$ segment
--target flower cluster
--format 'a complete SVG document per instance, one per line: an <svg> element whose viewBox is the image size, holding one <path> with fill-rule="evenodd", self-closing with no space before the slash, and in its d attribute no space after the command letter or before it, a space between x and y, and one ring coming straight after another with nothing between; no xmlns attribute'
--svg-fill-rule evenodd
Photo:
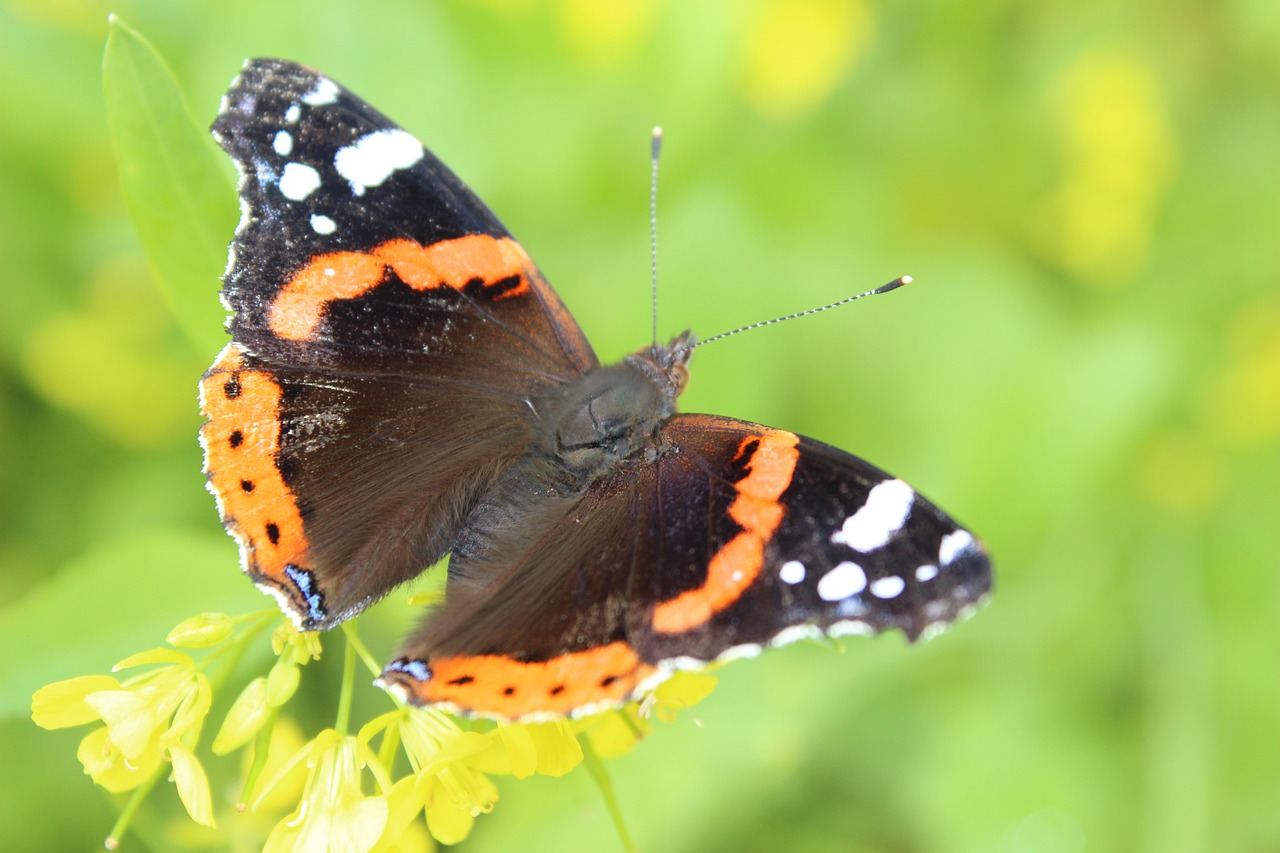
<svg viewBox="0 0 1280 853"><path fill-rule="evenodd" d="M115 793L136 789L153 780L164 761L169 761L179 795L191 819L208 827L215 824L208 780L193 748L210 705L212 692L208 680L188 655L174 650L156 649L131 656L115 665L113 671L156 665L153 669L122 682L111 676L85 676L51 684L37 691L32 702L33 721L49 730L99 721L104 724L81 740L77 756L95 783Z"/></svg>
<svg viewBox="0 0 1280 853"><path fill-rule="evenodd" d="M265 851L418 851L465 840L479 814L490 812L499 796L491 776L565 775L584 760L584 752L609 758L627 751L652 728L651 717L664 718L700 700L715 682L711 676L679 675L660 686L646 703L580 720L525 724L462 723L436 710L399 706L365 723L353 735L349 719L355 659L361 656L376 674L377 668L350 625L344 625L346 664L336 723L300 745L294 721L282 713L300 685L302 667L322 655L318 634L299 632L273 612L234 619L222 614L204 614L182 622L166 639L172 648L154 649L122 660L113 671L143 670L124 681L105 675L84 676L47 685L33 696L32 713L35 723L47 729L102 723L81 741L78 756L94 782L112 792L134 792L107 844L112 848L142 799L165 775L172 779L186 812L199 824L215 827L215 808L204 766L196 756L202 728L213 699L252 640L273 623L271 667L244 685L226 713L208 751L218 757L244 750L240 810L279 816L271 829L263 828ZM220 659L230 664L211 678L208 674ZM179 649L204 649L199 661Z"/></svg>

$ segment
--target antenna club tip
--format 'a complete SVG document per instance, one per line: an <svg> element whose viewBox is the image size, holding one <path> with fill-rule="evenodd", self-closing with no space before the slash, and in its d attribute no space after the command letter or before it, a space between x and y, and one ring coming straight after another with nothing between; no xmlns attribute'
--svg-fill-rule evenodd
<svg viewBox="0 0 1280 853"><path fill-rule="evenodd" d="M652 130L652 134L653 138L657 139L661 139L663 135L663 129L659 126L654 126Z"/></svg>
<svg viewBox="0 0 1280 853"><path fill-rule="evenodd" d="M898 278L874 290L873 293L878 294L889 292L913 281L912 276L906 275Z"/></svg>

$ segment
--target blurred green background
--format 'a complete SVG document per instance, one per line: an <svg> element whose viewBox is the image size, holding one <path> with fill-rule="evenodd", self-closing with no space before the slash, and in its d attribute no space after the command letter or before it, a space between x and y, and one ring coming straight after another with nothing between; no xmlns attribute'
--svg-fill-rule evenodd
<svg viewBox="0 0 1280 853"><path fill-rule="evenodd" d="M1280 5L1272 0L869 2L865 0L363 2L124 2L13 0L0 5L0 704L0 836L7 851L98 848L118 808L83 775L74 750L84 731L43 732L28 720L29 693L44 682L105 669L197 610L252 611L266 602L241 576L201 477L195 383L218 349L217 263L200 283L212 320L203 341L184 336L157 291L122 201L104 114L100 67L108 11L119 12L168 58L202 125L246 55L282 55L324 69L414 132L489 202L554 283L606 360L642 345L648 338L647 132L657 122L667 130L660 202L662 334L693 328L703 336L837 299L909 272L918 283L886 296L699 349L683 406L787 427L851 450L913 483L985 537L997 558L998 592L989 608L935 641L912 649L897 636L791 648L727 668L709 700L610 766L622 806L643 851L1280 851ZM607 813L583 769L561 780L503 781L501 800L463 850L617 850ZM126 849L166 850L183 837L172 787L159 788ZM295 700L306 725L328 725L333 694L316 690L314 712ZM221 761L218 802L233 798L234 759ZM390 653L396 630L367 632L377 654Z"/></svg>

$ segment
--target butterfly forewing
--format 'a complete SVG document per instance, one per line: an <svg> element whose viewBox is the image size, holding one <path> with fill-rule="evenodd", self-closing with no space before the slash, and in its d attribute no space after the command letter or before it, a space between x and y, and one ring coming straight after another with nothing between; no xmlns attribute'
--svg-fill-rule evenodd
<svg viewBox="0 0 1280 853"><path fill-rule="evenodd" d="M597 361L581 331L521 248L486 207L413 137L332 80L303 67L276 60L251 60L231 87L212 130L239 167L243 218L232 245L223 291L234 339L201 383L207 473L226 525L240 543L245 570L305 628L329 627L417 573L448 550L468 509L500 471L524 450L536 407Z"/></svg>
<svg viewBox="0 0 1280 853"><path fill-rule="evenodd" d="M329 78L292 63L266 59L249 61L227 94L212 132L240 169L243 218L233 243L222 295L233 313L229 326L235 338L259 356L341 372L412 375L478 381L488 387L513 388L570 378L597 363L586 338L527 256L489 209L413 136Z"/></svg>

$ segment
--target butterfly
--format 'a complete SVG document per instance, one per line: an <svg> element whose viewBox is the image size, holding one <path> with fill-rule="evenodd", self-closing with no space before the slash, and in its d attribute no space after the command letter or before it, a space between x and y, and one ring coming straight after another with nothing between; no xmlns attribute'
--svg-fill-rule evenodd
<svg viewBox="0 0 1280 853"><path fill-rule="evenodd" d="M425 617L381 675L380 684L410 702L505 721L590 714L641 696L673 674L803 639L902 630L911 639L941 628L982 600L991 588L991 563L981 542L904 482L847 453L796 433L721 416L676 412L695 340L689 332L602 366L580 327L525 252L488 208L414 137L333 80L293 62L249 60L227 93L211 132L239 167L241 213L221 291L232 339L200 382L206 473L224 524L239 545L243 569L302 630L331 629L449 554L444 602Z"/></svg>

